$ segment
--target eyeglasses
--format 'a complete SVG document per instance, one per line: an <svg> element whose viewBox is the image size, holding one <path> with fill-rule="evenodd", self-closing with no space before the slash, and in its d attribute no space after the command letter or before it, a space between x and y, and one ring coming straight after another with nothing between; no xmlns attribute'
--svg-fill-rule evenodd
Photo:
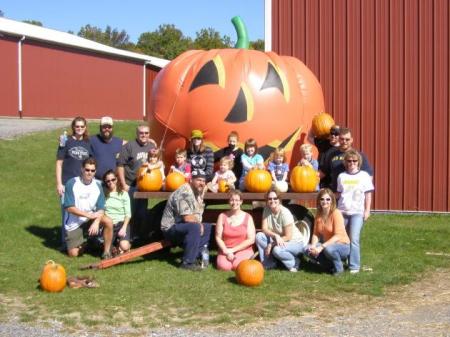
<svg viewBox="0 0 450 337"><path fill-rule="evenodd" d="M149 132L139 132L139 134L147 135L151 133Z"/></svg>
<svg viewBox="0 0 450 337"><path fill-rule="evenodd" d="M320 201L331 201L331 198L320 198Z"/></svg>
<svg viewBox="0 0 450 337"><path fill-rule="evenodd" d="M96 172L96 169L90 169L84 168L84 171L87 172L92 172L92 173Z"/></svg>
<svg viewBox="0 0 450 337"><path fill-rule="evenodd" d="M348 163L356 163L359 161L356 159L354 160L350 159L345 161Z"/></svg>
<svg viewBox="0 0 450 337"><path fill-rule="evenodd" d="M112 182L116 182L118 180L115 178L109 180L105 180L106 185L107 184Z"/></svg>
<svg viewBox="0 0 450 337"><path fill-rule="evenodd" d="M277 197L268 197L267 200L270 201L274 201L280 199Z"/></svg>
<svg viewBox="0 0 450 337"><path fill-rule="evenodd" d="M73 127L77 129L80 128L84 128L87 126L83 125L76 125Z"/></svg>

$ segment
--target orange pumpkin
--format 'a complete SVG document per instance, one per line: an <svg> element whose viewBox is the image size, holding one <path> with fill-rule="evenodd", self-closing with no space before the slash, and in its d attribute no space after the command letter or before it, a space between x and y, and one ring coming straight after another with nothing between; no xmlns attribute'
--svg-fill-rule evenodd
<svg viewBox="0 0 450 337"><path fill-rule="evenodd" d="M327 138L330 133L330 129L334 124L335 126L335 122L332 116L325 112L322 112L316 115L315 115L312 121L312 130L315 136L319 138Z"/></svg>
<svg viewBox="0 0 450 337"><path fill-rule="evenodd" d="M291 173L290 180L291 187L294 192L303 193L311 192L315 192L319 181L316 171L312 167L308 166L295 166Z"/></svg>
<svg viewBox="0 0 450 337"><path fill-rule="evenodd" d="M270 174L267 170L261 169L251 169L247 174L245 178L245 187L249 192L264 193L269 191L272 185L272 178Z"/></svg>
<svg viewBox="0 0 450 337"><path fill-rule="evenodd" d="M182 173L174 171L174 172L169 173L166 178L165 187L166 191L174 191L177 189L186 182L186 178L185 177Z"/></svg>
<svg viewBox="0 0 450 337"><path fill-rule="evenodd" d="M259 286L263 282L264 276L264 270L263 266L259 261L255 260L243 260L238 266L235 271L235 274L237 281L239 284L251 287Z"/></svg>
<svg viewBox="0 0 450 337"><path fill-rule="evenodd" d="M223 193L225 193L229 191L229 187L226 180L224 179L220 179L218 182L218 192Z"/></svg>
<svg viewBox="0 0 450 337"><path fill-rule="evenodd" d="M51 292L60 292L65 288L67 279L66 278L66 272L63 266L60 265L49 259L46 263L43 269L39 280L41 288L46 291Z"/></svg>
<svg viewBox="0 0 450 337"><path fill-rule="evenodd" d="M142 173L147 167L143 166L138 170L137 177L137 185L138 191L145 192L159 191L162 187L163 182L161 173L159 169L148 170L143 176Z"/></svg>
<svg viewBox="0 0 450 337"><path fill-rule="evenodd" d="M258 152L266 159L277 146L286 149L288 162L296 163L299 159L296 151L296 158L291 159L292 149L304 140L309 131L313 116L324 109L324 101L321 87L315 75L299 60L293 57L279 55L273 52L229 48L231 49L194 50L186 51L163 68L158 74L153 84L149 121L152 137L161 143L165 150L165 158L173 158L177 147L185 148L192 129L201 129L205 137L205 144L211 147L214 151L227 145L227 135L233 130L238 132L241 140L255 137L259 146Z"/></svg>

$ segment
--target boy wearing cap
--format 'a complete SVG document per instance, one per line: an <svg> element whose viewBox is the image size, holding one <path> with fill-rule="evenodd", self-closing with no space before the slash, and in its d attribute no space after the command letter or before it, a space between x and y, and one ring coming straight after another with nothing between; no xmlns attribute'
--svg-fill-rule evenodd
<svg viewBox="0 0 450 337"><path fill-rule="evenodd" d="M197 129L193 129L191 133L191 138L190 145L187 152L188 160L191 165L191 170L200 170L204 172L206 176L207 183L213 179L214 171L214 154L211 148L207 147L204 143L203 138L203 132Z"/></svg>
<svg viewBox="0 0 450 337"><path fill-rule="evenodd" d="M201 266L196 263L204 248L207 251L212 227L210 223L202 223L202 216L204 209L203 195L206 190L205 172L200 170L193 170L190 183L185 183L170 195L163 213L161 224L161 229L165 238L175 244L184 247L183 260L179 268L195 271L201 270Z"/></svg>
<svg viewBox="0 0 450 337"><path fill-rule="evenodd" d="M117 137L113 136L113 118L106 116L101 118L99 132L96 136L90 138L93 155L98 164L95 176L96 179L102 180L104 173L110 170L116 171L117 162L122 146L127 142Z"/></svg>

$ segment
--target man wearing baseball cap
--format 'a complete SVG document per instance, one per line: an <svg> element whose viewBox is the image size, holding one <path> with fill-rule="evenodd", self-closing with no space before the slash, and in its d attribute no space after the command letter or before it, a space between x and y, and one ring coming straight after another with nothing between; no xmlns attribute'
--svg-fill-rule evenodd
<svg viewBox="0 0 450 337"><path fill-rule="evenodd" d="M113 118L106 116L101 118L100 122L99 133L95 136L90 138L91 148L92 146L93 155L97 162L97 170L95 176L96 179L102 180L104 173L110 170L116 170L116 163L122 148L122 146L127 142L117 137L113 136Z"/></svg>
<svg viewBox="0 0 450 337"><path fill-rule="evenodd" d="M206 175L204 171L200 170L193 170L190 183L185 183L170 195L163 213L161 224L161 229L165 238L175 244L184 248L183 259L180 268L193 271L198 271L203 268L197 263L199 258L206 253L208 255L208 245L210 238L212 224L208 223L202 223L202 216L204 209L203 195L206 190Z"/></svg>

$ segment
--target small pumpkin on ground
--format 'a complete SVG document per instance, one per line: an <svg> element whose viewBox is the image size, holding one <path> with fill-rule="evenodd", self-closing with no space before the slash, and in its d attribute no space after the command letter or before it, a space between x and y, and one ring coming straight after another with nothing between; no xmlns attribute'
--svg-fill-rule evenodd
<svg viewBox="0 0 450 337"><path fill-rule="evenodd" d="M236 278L238 283L245 286L254 287L259 286L263 282L264 276L264 270L263 266L260 261L254 260L244 260L240 262L235 272Z"/></svg>
<svg viewBox="0 0 450 337"><path fill-rule="evenodd" d="M50 292L60 292L65 288L67 279L66 278L66 272L63 266L60 265L49 259L46 263L43 269L39 280L41 288L45 291Z"/></svg>

